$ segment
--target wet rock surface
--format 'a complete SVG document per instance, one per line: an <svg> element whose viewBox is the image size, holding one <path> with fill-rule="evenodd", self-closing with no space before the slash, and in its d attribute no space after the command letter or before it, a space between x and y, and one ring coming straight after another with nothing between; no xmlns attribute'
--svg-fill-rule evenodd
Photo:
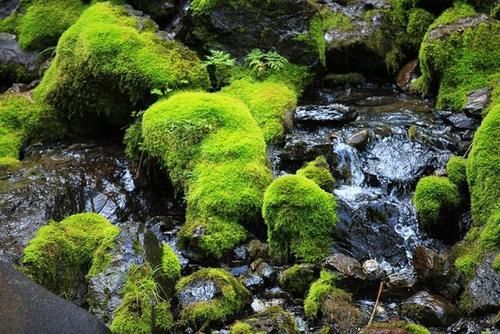
<svg viewBox="0 0 500 334"><path fill-rule="evenodd" d="M28 83L36 78L37 76L38 65L36 52L26 52L21 49L16 39L15 35L8 33L0 32L0 90L3 90L9 87L13 82L23 82Z"/></svg>
<svg viewBox="0 0 500 334"><path fill-rule="evenodd" d="M470 93L467 97L467 101L464 107L464 111L468 114L474 117L481 117L481 113L486 107L490 101L490 97L491 93L489 88L485 88L477 90Z"/></svg>
<svg viewBox="0 0 500 334"><path fill-rule="evenodd" d="M432 295L425 291L421 291L409 298L402 306L402 313L413 320L426 326L438 326L445 327L450 325L459 319L460 314L457 308L444 298L436 295Z"/></svg>
<svg viewBox="0 0 500 334"><path fill-rule="evenodd" d="M199 280L187 286L177 294L178 299L180 304L184 307L191 304L200 302L204 302L209 301L217 297L221 292L214 282L207 280Z"/></svg>
<svg viewBox="0 0 500 334"><path fill-rule="evenodd" d="M0 19L4 18L10 15L19 5L19 0L0 0Z"/></svg>
<svg viewBox="0 0 500 334"><path fill-rule="evenodd" d="M344 105L335 103L325 106L302 106L297 108L294 113L294 121L299 124L304 125L335 124L344 124L355 120L358 116L358 114L354 108Z"/></svg>
<svg viewBox="0 0 500 334"><path fill-rule="evenodd" d="M491 267L496 254L494 253L489 253L484 259L477 268L473 279L468 283L467 290L470 294L471 300L471 311L477 311L498 310L500 307L500 274Z"/></svg>

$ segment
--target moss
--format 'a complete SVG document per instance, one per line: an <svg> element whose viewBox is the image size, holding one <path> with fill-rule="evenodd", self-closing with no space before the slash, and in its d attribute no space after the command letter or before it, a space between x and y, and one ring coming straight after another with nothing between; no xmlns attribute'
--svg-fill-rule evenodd
<svg viewBox="0 0 500 334"><path fill-rule="evenodd" d="M5 32L15 34L16 32L17 27L19 23L21 16L16 12L17 13L13 13L7 17L0 19L0 32Z"/></svg>
<svg viewBox="0 0 500 334"><path fill-rule="evenodd" d="M310 265L304 264L296 264L291 267L285 270L280 274L279 279L279 283L280 287L296 296L304 296L313 280L318 276L314 267Z"/></svg>
<svg viewBox="0 0 500 334"><path fill-rule="evenodd" d="M221 6L229 6L235 9L242 9L246 7L253 6L258 6L265 2L270 4L282 2L284 0L193 0L190 5L190 9L195 16L204 15L208 15L213 10Z"/></svg>
<svg viewBox="0 0 500 334"><path fill-rule="evenodd" d="M192 240L191 231L203 231L199 245L206 255L219 257L244 239L244 230L239 224L253 220L258 216L265 188L270 182L271 174L266 165L266 149L263 135L245 104L239 100L225 94L193 93L178 93L167 100L156 103L145 112L143 119L144 148L146 152L161 160L175 186L180 190L184 190L187 201L187 212L186 223L180 231L180 237L186 241Z"/></svg>
<svg viewBox="0 0 500 334"><path fill-rule="evenodd" d="M247 79L232 81L231 85L223 89L223 92L240 99L247 105L253 117L256 119L257 123L262 130L267 143L272 143L282 138L285 130L285 122L287 114L293 111L297 104L297 93L285 84L271 81L272 80L262 81L251 81Z"/></svg>
<svg viewBox="0 0 500 334"><path fill-rule="evenodd" d="M449 180L457 186L462 192L467 191L467 177L466 172L467 160L457 156L452 156L449 160L446 166L446 170L448 175Z"/></svg>
<svg viewBox="0 0 500 334"><path fill-rule="evenodd" d="M21 164L19 160L15 158L6 156L8 157L0 157L0 171L10 170L17 169Z"/></svg>
<svg viewBox="0 0 500 334"><path fill-rule="evenodd" d="M237 322L231 326L230 334L253 334L254 332L251 326L250 325L239 321Z"/></svg>
<svg viewBox="0 0 500 334"><path fill-rule="evenodd" d="M259 312L244 320L238 321L231 326L230 334L261 334L270 333L293 334L298 334L299 332L296 327L293 316L278 306L272 306L262 312Z"/></svg>
<svg viewBox="0 0 500 334"><path fill-rule="evenodd" d="M158 331L167 332L173 327L173 317L170 310L170 303L162 296L161 291L153 276L153 272L148 264L141 267L132 267L129 273L125 287L123 291L123 298L121 303L114 313L114 317L110 329L113 334L147 334Z"/></svg>
<svg viewBox="0 0 500 334"><path fill-rule="evenodd" d="M394 329L392 330L402 329L406 331L411 334L430 334L429 330L423 326L413 323L411 323L403 321L392 321L394 322L382 323L373 322L367 329L389 329L387 330Z"/></svg>
<svg viewBox="0 0 500 334"><path fill-rule="evenodd" d="M496 21L486 21L461 31L444 32L441 36L436 37L431 34L432 30L443 25L450 25L465 17L473 17L477 15L472 7L464 4L458 4L449 9L436 19L430 27L420 48L419 57L422 76L418 84L418 89L423 93L428 93L435 84L439 86L437 102L437 108L449 108L455 110L459 110L465 105L468 93L477 89L495 85L494 81L498 80L500 52L500 23Z"/></svg>
<svg viewBox="0 0 500 334"><path fill-rule="evenodd" d="M500 104L495 100L491 109L483 120L474 137L472 147L467 162L467 175L469 188L471 195L471 208L474 226L482 226L489 218L500 206L500 119Z"/></svg>
<svg viewBox="0 0 500 334"><path fill-rule="evenodd" d="M430 331L426 328L423 326L413 323L409 323L403 328L406 330L411 334L430 334Z"/></svg>
<svg viewBox="0 0 500 334"><path fill-rule="evenodd" d="M152 100L151 91L155 88L164 92L189 87L205 88L209 86L208 75L205 68L194 52L189 50L178 42L162 40L156 33L158 29L144 18L140 23L138 18L129 16L125 8L107 3L98 3L88 8L72 26L61 36L56 51L56 55L35 93L36 97L53 107L74 123L77 119L82 123L94 121L93 127L104 127L103 120L95 121L95 117L100 117L110 124L120 127L130 122L132 110L140 110Z"/></svg>
<svg viewBox="0 0 500 334"><path fill-rule="evenodd" d="M106 250L113 246L114 241L119 232L118 228L113 226L106 218L94 213L83 213L70 216L58 223L53 221L46 226L40 228L35 237L24 250L23 265L23 271L37 283L56 293L65 295L67 298L71 298L73 289L77 287L86 275L93 276L104 269L109 260Z"/></svg>
<svg viewBox="0 0 500 334"><path fill-rule="evenodd" d="M336 222L336 203L332 195L324 191L312 181L304 177L295 175L287 175L276 179L268 188L264 196L264 204L262 210L263 216L267 225L270 254L274 261L280 263L287 262L288 258L292 255L299 259L309 262L319 262L327 255L332 244L331 232Z"/></svg>
<svg viewBox="0 0 500 334"><path fill-rule="evenodd" d="M494 259L492 264L492 268L497 272L500 272L500 254L497 254Z"/></svg>
<svg viewBox="0 0 500 334"><path fill-rule="evenodd" d="M423 9L419 8L414 8L409 11L408 16L408 20L406 28L406 32L412 47L418 50L420 44L423 39L428 28L434 20L434 16L430 13Z"/></svg>
<svg viewBox="0 0 500 334"><path fill-rule="evenodd" d="M484 226L480 227L474 227L468 231L463 241L456 246L454 250L455 258L455 266L465 281L470 280L473 276L477 267L484 257L485 254L490 251L500 251L500 209L493 214Z"/></svg>
<svg viewBox="0 0 500 334"><path fill-rule="evenodd" d="M428 176L420 179L418 182L413 200L419 217L419 221L422 226L430 232L437 226L446 220L446 218L456 212L460 203L460 195L456 186L446 178L434 176Z"/></svg>
<svg viewBox="0 0 500 334"><path fill-rule="evenodd" d="M181 264L177 255L173 250L168 244L163 244L162 265L162 272L163 274L171 284L175 283L180 277L182 268Z"/></svg>
<svg viewBox="0 0 500 334"><path fill-rule="evenodd" d="M305 315L309 318L317 318L320 314L322 307L323 303L329 294L334 293L341 290L336 288L335 286L339 279L336 275L326 270L322 270L320 274L320 278L312 284L304 301L304 309Z"/></svg>
<svg viewBox="0 0 500 334"><path fill-rule="evenodd" d="M214 323L224 321L241 311L248 300L250 296L249 291L235 278L228 272L222 269L210 268L204 268L186 277L184 277L177 283L176 288L177 293L181 292L182 290L199 281L212 281L220 292L216 297L208 301L194 302L183 306L180 312L180 320L184 325L193 326L198 329Z"/></svg>
<svg viewBox="0 0 500 334"><path fill-rule="evenodd" d="M322 188L325 192L332 192L334 188L335 181L330 171L330 167L327 161L323 156L319 156L313 161L307 163L302 168L298 170L296 174L307 178L313 181Z"/></svg>

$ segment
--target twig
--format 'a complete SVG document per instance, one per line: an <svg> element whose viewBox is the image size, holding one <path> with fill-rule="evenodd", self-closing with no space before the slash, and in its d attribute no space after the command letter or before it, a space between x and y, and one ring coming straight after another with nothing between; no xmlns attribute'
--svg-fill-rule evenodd
<svg viewBox="0 0 500 334"><path fill-rule="evenodd" d="M371 324L375 315L377 307L378 307L379 302L380 298L383 288L383 286L384 282L382 280L380 283L378 292L376 300L368 323L366 327L369 327Z"/></svg>

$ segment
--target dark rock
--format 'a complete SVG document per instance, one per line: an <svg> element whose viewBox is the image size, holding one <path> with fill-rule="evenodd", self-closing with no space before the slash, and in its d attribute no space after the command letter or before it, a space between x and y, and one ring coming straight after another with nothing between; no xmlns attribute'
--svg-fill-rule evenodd
<svg viewBox="0 0 500 334"><path fill-rule="evenodd" d="M410 295L416 291L417 278L414 271L412 269L406 268L395 273L388 275L387 280L385 287L385 297L399 297L397 298L405 297Z"/></svg>
<svg viewBox="0 0 500 334"><path fill-rule="evenodd" d="M474 277L467 285L466 293L470 295L471 305L470 311L475 312L491 310L496 311L500 310L500 274L491 267L496 255L494 252L486 255L477 268Z"/></svg>
<svg viewBox="0 0 500 334"><path fill-rule="evenodd" d="M15 10L19 7L19 0L0 0L0 19L2 19L8 16Z"/></svg>
<svg viewBox="0 0 500 334"><path fill-rule="evenodd" d="M35 79L38 75L38 65L36 52L26 52L21 49L16 39L16 36L8 33L4 33L0 32L0 88L7 89L13 82L21 82L28 83Z"/></svg>
<svg viewBox="0 0 500 334"><path fill-rule="evenodd" d="M249 273L250 274L245 275L243 279L243 285L252 291L257 291L264 287L264 280L261 276Z"/></svg>
<svg viewBox="0 0 500 334"><path fill-rule="evenodd" d="M420 291L404 302L401 309L402 314L419 323L425 326L445 327L450 325L460 318L460 314L457 308L447 300L441 296L433 295L425 291Z"/></svg>
<svg viewBox="0 0 500 334"><path fill-rule="evenodd" d="M372 259L370 259L363 262L363 271L369 280L375 280L380 279L385 276L385 275L379 264L376 260Z"/></svg>
<svg viewBox="0 0 500 334"><path fill-rule="evenodd" d="M403 329L397 328L369 328L365 330L364 333L369 334L409 334L409 332Z"/></svg>
<svg viewBox="0 0 500 334"><path fill-rule="evenodd" d="M266 281L270 281L275 282L277 278L278 274L277 270L272 266L265 262L261 262L263 263L258 264L255 270L255 273L260 276L263 277Z"/></svg>
<svg viewBox="0 0 500 334"><path fill-rule="evenodd" d="M182 307L186 307L190 304L209 301L217 297L221 292L215 283L209 280L197 280L183 289L177 293L177 297L179 302Z"/></svg>
<svg viewBox="0 0 500 334"><path fill-rule="evenodd" d="M418 60L416 59L407 63L401 68L397 74L396 79L396 81L398 88L405 92L408 92L410 88L410 84L413 79L416 78L416 73L418 69Z"/></svg>
<svg viewBox="0 0 500 334"><path fill-rule="evenodd" d="M266 310L241 321L251 327L252 333L271 333L294 334L299 334L298 330L295 328L295 324L294 320L293 315L288 312L284 311L281 307L273 306Z"/></svg>
<svg viewBox="0 0 500 334"><path fill-rule="evenodd" d="M465 114L461 113L454 113L447 118L447 121L455 128L460 130L475 129L477 128L477 126L474 121L474 120L466 116Z"/></svg>
<svg viewBox="0 0 500 334"><path fill-rule="evenodd" d="M474 321L474 320L463 318L451 325L447 328L447 332L451 333L464 334L472 334L481 333L482 326Z"/></svg>
<svg viewBox="0 0 500 334"><path fill-rule="evenodd" d="M303 106L297 107L294 113L294 121L301 125L323 125L327 124L332 125L344 124L355 120L358 116L358 112L352 107L345 105L336 103L322 106L315 105Z"/></svg>
<svg viewBox="0 0 500 334"><path fill-rule="evenodd" d="M327 161L332 161L332 141L330 137L330 133L323 132L315 133L311 133L307 131L294 131L293 133L286 136L286 142L283 148L278 153L280 165L284 168L292 164L301 167L306 162L314 160L317 157L321 155L326 157Z"/></svg>
<svg viewBox="0 0 500 334"><path fill-rule="evenodd" d="M176 13L179 9L180 2L176 0L127 0L128 4L150 16L156 22L163 28L168 22Z"/></svg>
<svg viewBox="0 0 500 334"><path fill-rule="evenodd" d="M337 271L348 277L353 278L359 279L363 280L367 278L363 270L361 263L357 260L349 256L339 253L335 253L324 260L323 264L326 268Z"/></svg>
<svg viewBox="0 0 500 334"><path fill-rule="evenodd" d="M482 112L490 102L490 88L483 88L474 91L468 94L467 99L467 103L463 109L465 113L473 117L480 118L482 117Z"/></svg>
<svg viewBox="0 0 500 334"><path fill-rule="evenodd" d="M367 144L369 137L369 131L367 130L362 130L350 136L347 141L347 144L357 148L361 148Z"/></svg>
<svg viewBox="0 0 500 334"><path fill-rule="evenodd" d="M68 333L83 334L92 334L109 333L107 327L98 319L81 308L59 297L31 281L23 275L4 263L0 261L0 321L2 334L64 334Z"/></svg>

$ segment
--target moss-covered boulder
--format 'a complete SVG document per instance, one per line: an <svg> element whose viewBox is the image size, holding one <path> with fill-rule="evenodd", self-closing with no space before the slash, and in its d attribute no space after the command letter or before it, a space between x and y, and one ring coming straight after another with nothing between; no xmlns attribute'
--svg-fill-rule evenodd
<svg viewBox="0 0 500 334"><path fill-rule="evenodd" d="M293 315L285 311L281 307L273 306L268 309L243 320L237 322L231 326L230 334L235 334L272 333L295 334L300 333L296 327Z"/></svg>
<svg viewBox="0 0 500 334"><path fill-rule="evenodd" d="M262 81L251 81L247 79L242 79L231 82L231 85L223 89L223 92L238 98L242 100L248 107L252 115L256 120L259 126L262 130L267 143L271 143L275 142L283 137L287 122L297 104L297 95L296 91L285 84L280 82L274 82L270 80Z"/></svg>
<svg viewBox="0 0 500 334"><path fill-rule="evenodd" d="M179 301L181 309L180 314L180 326L189 327L202 330L207 329L212 325L229 319L239 313L244 307L250 296L249 291L235 278L228 272L222 269L210 268L204 268L182 279L176 284L177 298Z"/></svg>
<svg viewBox="0 0 500 334"><path fill-rule="evenodd" d="M165 278L173 285L179 279L181 275L182 267L179 259L177 255L172 248L167 244L163 244L163 252L161 262L162 273Z"/></svg>
<svg viewBox="0 0 500 334"><path fill-rule="evenodd" d="M452 156L448 161L446 166L446 170L449 180L457 186L461 193L463 198L468 198L467 172L466 171L467 164L467 160L463 158L456 156Z"/></svg>
<svg viewBox="0 0 500 334"><path fill-rule="evenodd" d="M321 187L324 191L328 192L332 192L334 188L335 181L331 173L329 165L324 156L318 156L315 160L310 162L306 164L300 169L296 173L297 175L305 177L313 181Z"/></svg>
<svg viewBox="0 0 500 334"><path fill-rule="evenodd" d="M429 334L431 333L428 329L423 326L414 323L403 321L392 321L390 322L373 322L370 326L365 328L361 333L366 334L384 334L397 333L420 334Z"/></svg>
<svg viewBox="0 0 500 334"><path fill-rule="evenodd" d="M433 236L450 241L454 241L458 236L458 226L457 219L461 201L457 186L451 182L448 178L435 176L428 176L420 179L417 184L413 201L415 205L419 220L419 222L423 229Z"/></svg>
<svg viewBox="0 0 500 334"><path fill-rule="evenodd" d="M414 86L423 93L428 93L437 87L438 94L437 103L437 108L447 108L459 110L465 106L468 94L475 90L486 87L494 87L498 84L500 69L500 24L497 20L490 18L483 14L478 14L472 7L461 2L456 2L455 6L445 11L433 22L425 36L420 48L419 57L422 76L416 81Z"/></svg>
<svg viewBox="0 0 500 334"><path fill-rule="evenodd" d="M112 247L115 239L119 232L118 228L114 226L103 216L93 213L84 213L71 216L58 223L53 221L46 226L40 228L36 236L25 249L22 261L24 272L36 282L55 293L62 295L69 299L73 297L76 288L85 280L86 276L93 276L105 268L109 260L108 249Z"/></svg>
<svg viewBox="0 0 500 334"><path fill-rule="evenodd" d="M266 149L263 134L245 104L239 100L224 94L216 94L187 92L177 94L150 107L144 114L142 131L144 139L143 146L147 153L159 159L167 170L175 187L185 192L187 204L186 222L179 232L180 242L183 247L194 250L207 257L220 257L246 238L246 233L243 224L255 222L258 217L265 189L271 180L271 174L266 164Z"/></svg>
<svg viewBox="0 0 500 334"><path fill-rule="evenodd" d="M333 242L331 235L336 221L336 203L332 195L324 191L314 182L304 177L296 175L287 175L276 179L268 188L264 196L264 202L262 210L263 216L267 226L270 254L274 261L280 263L286 263L291 256L309 262L319 262L327 255Z"/></svg>
<svg viewBox="0 0 500 334"><path fill-rule="evenodd" d="M134 267L130 270L126 284L123 291L123 298L120 305L114 313L114 317L110 327L112 334L149 334L155 332L165 333L170 331L174 323L173 317L170 308L170 304L163 294L162 290L154 278L153 271L149 265L147 264L140 267Z"/></svg>
<svg viewBox="0 0 500 334"><path fill-rule="evenodd" d="M107 3L97 3L86 10L75 23L61 36L56 51L56 55L35 93L37 99L54 107L68 120L72 129L81 129L88 125L87 130L109 129L109 125L120 127L130 122L132 110L140 110L150 103L152 98L151 91L155 89L163 92L190 87L203 88L209 85L208 74L196 54L177 42L164 40L157 33L157 26L147 18L131 16L125 8Z"/></svg>
<svg viewBox="0 0 500 334"><path fill-rule="evenodd" d="M291 293L295 296L300 297L304 297L309 288L310 284L316 279L319 271L316 266L309 264L296 264L291 267L281 272L278 279L279 285L282 288L286 291Z"/></svg>

